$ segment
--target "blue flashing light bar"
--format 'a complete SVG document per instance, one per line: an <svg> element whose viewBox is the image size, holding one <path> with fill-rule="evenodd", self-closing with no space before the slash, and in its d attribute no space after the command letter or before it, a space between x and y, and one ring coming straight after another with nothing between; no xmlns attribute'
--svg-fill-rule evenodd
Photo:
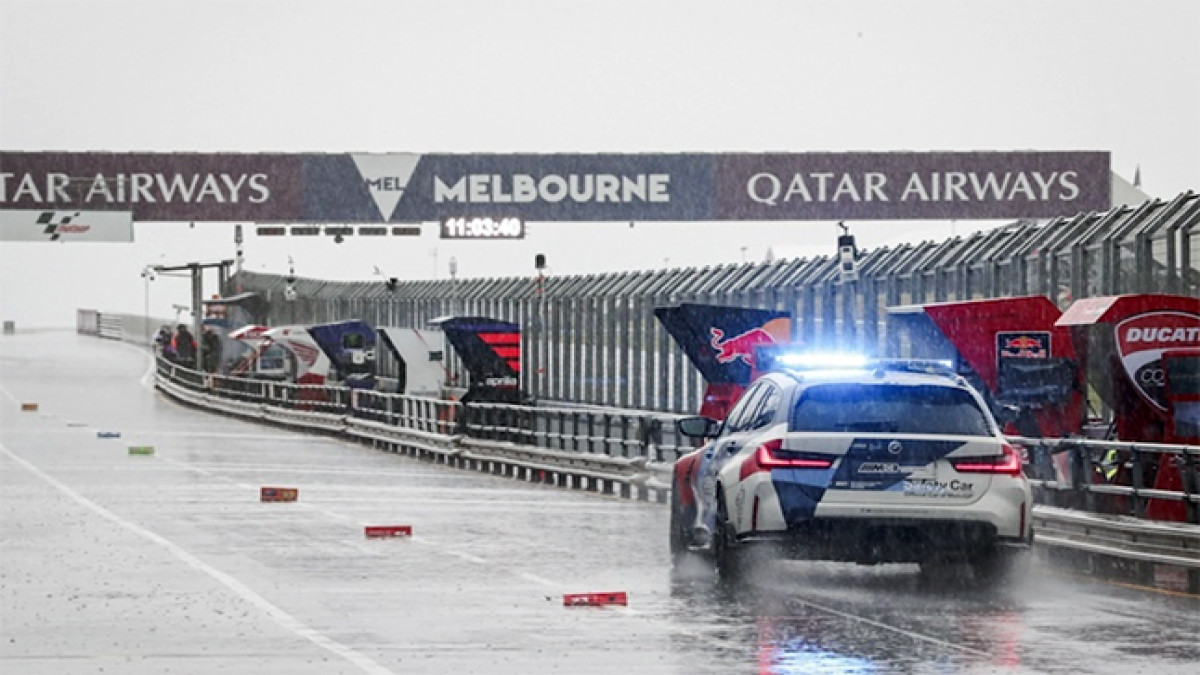
<svg viewBox="0 0 1200 675"><path fill-rule="evenodd" d="M849 352L786 352L778 355L776 361L779 365L792 369L805 370L822 369L866 369L871 362L862 354Z"/></svg>
<svg viewBox="0 0 1200 675"><path fill-rule="evenodd" d="M853 352L789 352L776 353L773 357L773 366L786 370L806 372L845 372L883 370L945 375L956 375L953 361L947 360L919 359L871 359L862 354Z"/></svg>

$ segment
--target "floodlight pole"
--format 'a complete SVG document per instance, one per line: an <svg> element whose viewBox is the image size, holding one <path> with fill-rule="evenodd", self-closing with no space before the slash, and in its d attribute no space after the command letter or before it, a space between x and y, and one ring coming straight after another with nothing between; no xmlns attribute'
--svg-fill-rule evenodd
<svg viewBox="0 0 1200 675"><path fill-rule="evenodd" d="M150 321L149 296L150 290L150 283L154 278L154 271L150 265L146 265L141 273L144 280L144 313L143 317L144 323L144 336L148 345L153 346L152 331Z"/></svg>
<svg viewBox="0 0 1200 675"><path fill-rule="evenodd" d="M203 268L197 265L191 267L193 322L193 336L196 342L195 359L196 357L195 370L203 370L204 357L203 322L203 312L202 308L203 298Z"/></svg>

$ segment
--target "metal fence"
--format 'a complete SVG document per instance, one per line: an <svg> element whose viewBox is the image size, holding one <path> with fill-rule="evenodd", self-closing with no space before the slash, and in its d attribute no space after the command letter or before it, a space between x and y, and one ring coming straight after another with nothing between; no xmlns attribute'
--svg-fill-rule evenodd
<svg viewBox="0 0 1200 675"><path fill-rule="evenodd" d="M546 467L592 459L611 471L613 461L623 469L657 475L662 489L668 486L670 465L696 445L677 431L678 415L599 408L548 408L477 402L468 403L340 387L290 384L216 375L188 369L161 358L156 361L159 380L205 396L210 405L232 412L263 409L278 412L272 421L340 432L364 421L377 430L395 429L454 446L467 446L521 454L524 461ZM1025 472L1030 478L1037 504L1146 519L1151 500L1182 505L1184 521L1200 524L1200 446L1097 441L1082 439L1012 438L1008 440L1026 449ZM1180 489L1155 488L1150 474L1162 470L1164 457L1172 463ZM220 401L233 402L243 407L220 406ZM310 417L315 424L303 424Z"/></svg>
<svg viewBox="0 0 1200 675"><path fill-rule="evenodd" d="M299 278L294 301L284 300L284 277L242 272L230 284L262 295L268 303L268 322L275 325L361 319L378 326L421 327L436 316L474 314L520 322L524 329L522 387L538 398L659 411L694 411L703 389L703 380L652 315L654 307L692 302L792 311L796 339L810 346L856 348L871 354L895 354L899 337L887 328L887 306L1026 295L1046 295L1064 308L1077 298L1139 292L1200 295L1200 195L1188 191L1175 199L1037 223L1021 222L968 236L867 251L859 261L859 281L842 283L834 256L693 268L544 278L527 277L401 282L390 291L383 282L331 282ZM452 374L462 377L458 363L451 358Z"/></svg>
<svg viewBox="0 0 1200 675"><path fill-rule="evenodd" d="M642 458L652 462L669 463L696 446L691 440L678 433L675 422L680 416L667 413L593 408L553 408L484 403L471 403L335 386L303 385L220 375L193 370L159 357L156 365L159 377L192 391L221 399L303 413L341 416L424 433L522 445L550 450L627 459Z"/></svg>
<svg viewBox="0 0 1200 675"><path fill-rule="evenodd" d="M1019 444L1030 453L1024 469L1034 489L1035 503L1094 512L1145 518L1152 500L1181 504L1185 522L1200 524L1200 446L1119 442L1079 439L1013 438L1009 440ZM1163 470L1163 458L1171 463L1178 476L1179 490L1156 488L1151 476Z"/></svg>

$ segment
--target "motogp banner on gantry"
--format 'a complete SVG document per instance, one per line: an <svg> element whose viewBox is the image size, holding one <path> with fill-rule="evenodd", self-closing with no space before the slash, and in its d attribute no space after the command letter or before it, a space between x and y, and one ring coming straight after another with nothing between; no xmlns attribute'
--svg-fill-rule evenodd
<svg viewBox="0 0 1200 675"><path fill-rule="evenodd" d="M0 152L0 209L62 209L129 210L138 221L237 221L306 223L416 222L457 217L516 217L533 221L869 220L1050 218L1111 207L1109 155L1103 152L850 153L734 154L376 154L80 153Z"/></svg>

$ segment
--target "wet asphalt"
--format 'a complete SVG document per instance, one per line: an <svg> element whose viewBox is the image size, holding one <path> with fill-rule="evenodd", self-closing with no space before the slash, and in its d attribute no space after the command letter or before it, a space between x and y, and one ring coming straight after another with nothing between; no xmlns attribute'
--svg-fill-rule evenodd
<svg viewBox="0 0 1200 675"><path fill-rule="evenodd" d="M721 584L702 558L672 570L666 546L667 508L442 467L324 436L307 435L177 405L150 387L148 354L136 347L64 331L0 337L0 673L18 675L48 673L630 673L1192 673L1200 671L1200 599L1099 582L1074 571L1036 565L1028 579L1006 588L978 587L969 576L928 580L912 566L863 566L768 561L740 585ZM627 592L628 607L563 607L564 593ZM366 539L365 526L410 525L412 538ZM298 488L295 503L261 503L263 486ZM129 455L129 446L154 446L154 455ZM38 403L37 412L21 412L21 403ZM121 438L98 439L101 432L120 432Z"/></svg>

